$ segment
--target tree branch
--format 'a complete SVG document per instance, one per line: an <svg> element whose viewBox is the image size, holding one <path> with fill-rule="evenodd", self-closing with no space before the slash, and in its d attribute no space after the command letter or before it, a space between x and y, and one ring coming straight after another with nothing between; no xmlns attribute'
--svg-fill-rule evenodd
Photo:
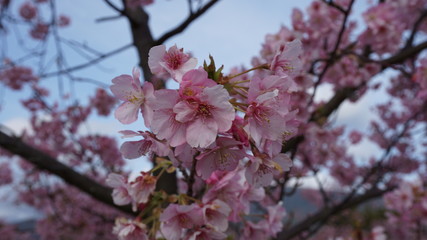
<svg viewBox="0 0 427 240"><path fill-rule="evenodd" d="M332 0L322 0L323 3L324 1L324 3L329 5L330 6L335 8L341 12L345 14L346 14L346 10L339 5L337 4Z"/></svg>
<svg viewBox="0 0 427 240"><path fill-rule="evenodd" d="M114 204L111 194L113 190L100 184L92 179L75 171L71 168L67 166L43 152L34 148L31 146L23 142L20 138L8 135L0 130L0 147L20 157L33 164L41 170L45 170L60 177L67 183L79 189L95 199L128 214L136 215L132 210L130 205L124 206L118 206Z"/></svg>
<svg viewBox="0 0 427 240"><path fill-rule="evenodd" d="M155 45L154 41L149 25L149 16L143 8L125 8L125 12L129 22L131 30L133 40L133 44L136 48L138 53L139 59L139 64L143 72L144 77L145 81L148 81L153 83L155 89L161 89L165 87L164 82L160 80L156 80L153 76L149 67L148 62L148 54L151 47ZM177 193L177 181L175 173L171 173L165 172L158 180L156 186L156 190L163 190L170 194ZM153 156L153 160L155 160L156 156Z"/></svg>
<svg viewBox="0 0 427 240"><path fill-rule="evenodd" d="M427 16L427 9L424 9L414 24L410 35L405 45L404 49L406 49L412 46L413 42L414 42L415 36L419 28Z"/></svg>
<svg viewBox="0 0 427 240"><path fill-rule="evenodd" d="M425 41L413 47L409 48L403 49L395 55L387 59L383 60L379 62L383 67L383 69L384 69L394 64L402 63L403 62L408 59L415 56L421 52L423 50L427 48L427 41Z"/></svg>
<svg viewBox="0 0 427 240"><path fill-rule="evenodd" d="M384 190L374 189L369 190L364 194L357 196L350 200L345 199L338 204L332 207L323 208L317 212L303 220L298 223L292 227L288 229L283 230L276 239L282 239L287 240L295 237L299 234L313 226L320 223L324 223L330 219L333 216L343 211L357 206L370 200L380 197L384 194L394 189L394 187L392 187Z"/></svg>
<svg viewBox="0 0 427 240"><path fill-rule="evenodd" d="M155 44L153 45L158 45L162 44L167 40L172 37L182 32L195 20L202 15L208 10L215 4L220 0L211 0L209 2L196 12L189 15L187 19L178 26L175 28L166 33L153 43Z"/></svg>
<svg viewBox="0 0 427 240"><path fill-rule="evenodd" d="M315 83L313 88L313 94L312 94L308 105L311 105L314 100L318 87L321 83L327 71L334 63L338 61L337 58L336 60L337 56L338 49L340 45L345 32L347 23L355 0L351 0L349 4L348 9L343 11L344 16L339 33L338 34L334 47L331 53L330 54L325 66L322 71L318 77L318 79ZM339 9L343 9L341 8L337 8L340 6L338 5L331 5L332 4L336 4L332 1L329 1L328 4L336 8Z"/></svg>
<svg viewBox="0 0 427 240"><path fill-rule="evenodd" d="M128 49L133 46L132 44L128 44L119 48L104 54L100 55L100 56L85 63L78 65L65 69L59 71L47 73L41 75L38 77L43 78L52 77L57 75L68 74L72 72L86 68L103 60L109 57L119 53Z"/></svg>
<svg viewBox="0 0 427 240"><path fill-rule="evenodd" d="M116 6L109 0L105 0L103 1L113 9L119 13L122 14L124 14L124 11L120 9Z"/></svg>
<svg viewBox="0 0 427 240"><path fill-rule="evenodd" d="M325 104L321 106L315 111L311 115L309 122L316 122L318 123L325 122L332 113L339 108L339 107L344 101L355 93L359 89L366 85L364 83L356 87L345 87L337 91L333 97ZM360 59L368 62L376 62L382 66L382 71L395 64L401 63L410 58L415 56L427 48L427 41L426 41L408 49L403 50L403 49L393 56L383 60L379 61L374 61L367 59ZM291 150L296 151L297 147L304 139L304 135L299 135L292 138L285 143L282 147L282 153L285 153Z"/></svg>

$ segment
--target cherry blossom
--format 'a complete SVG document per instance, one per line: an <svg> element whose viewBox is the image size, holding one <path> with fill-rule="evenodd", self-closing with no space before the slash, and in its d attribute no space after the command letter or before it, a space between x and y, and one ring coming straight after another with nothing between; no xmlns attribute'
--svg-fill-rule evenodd
<svg viewBox="0 0 427 240"><path fill-rule="evenodd" d="M302 62L299 58L302 53L302 44L300 40L292 40L294 41L284 44L286 45L281 45L278 51L274 57L270 65L270 69L276 72L276 74L280 75L284 74L292 76L298 75L301 70L302 66Z"/></svg>
<svg viewBox="0 0 427 240"><path fill-rule="evenodd" d="M153 93L154 89L152 84L146 81L141 88L140 79L140 72L138 68L133 68L132 76L128 75L122 75L117 77L112 80L113 84L110 88L116 98L125 101L115 110L115 117L121 122L125 124L129 124L137 120L138 116L139 109L141 109L145 124L149 127L152 117L152 110L147 102L153 97Z"/></svg>
<svg viewBox="0 0 427 240"><path fill-rule="evenodd" d="M104 89L98 88L96 92L96 94L91 100L92 106L96 109L98 114L102 116L108 116L116 102L116 99L112 96L107 93Z"/></svg>
<svg viewBox="0 0 427 240"><path fill-rule="evenodd" d="M22 18L23 18L26 20L30 20L34 19L37 15L37 9L34 5L29 2L24 2L26 3L22 4L19 10L19 12Z"/></svg>
<svg viewBox="0 0 427 240"><path fill-rule="evenodd" d="M208 179L212 173L217 170L220 171L233 171L238 165L240 160L242 160L246 155L241 149L241 143L238 142L230 138L223 137L219 137L214 145L210 147L198 156L197 155L197 160L196 170L199 176L200 176L204 179Z"/></svg>
<svg viewBox="0 0 427 240"><path fill-rule="evenodd" d="M160 45L154 47L150 49L148 63L153 74L157 75L162 76L167 73L177 82L181 82L183 75L188 71L194 68L197 64L197 59L191 57L183 52L183 49L180 49L175 45L171 47L166 52L166 48L164 45Z"/></svg>
<svg viewBox="0 0 427 240"><path fill-rule="evenodd" d="M39 22L37 23L36 23L34 27L30 30L30 36L37 40L45 40L49 31L49 25L45 23Z"/></svg>
<svg viewBox="0 0 427 240"><path fill-rule="evenodd" d="M137 206L142 203L146 203L151 195L155 189L157 178L151 175L151 173L147 172L141 172L139 176L133 181L129 183L128 187L129 193L132 198L133 202L133 208L135 212Z"/></svg>
<svg viewBox="0 0 427 240"><path fill-rule="evenodd" d="M245 175L248 182L256 187L267 186L272 183L273 178L274 173L280 173L285 171L289 171L292 165L292 161L286 154L282 154L282 153L270 159L268 156L258 157L254 157L250 159L249 165L246 171Z"/></svg>
<svg viewBox="0 0 427 240"><path fill-rule="evenodd" d="M197 204L187 205L181 205L171 204L163 212L160 217L160 221L162 222L161 229L161 233L169 240L179 240L186 229L190 229L194 227L203 225L203 221L201 208Z"/></svg>
<svg viewBox="0 0 427 240"><path fill-rule="evenodd" d="M34 77L32 70L30 68L21 66L14 66L1 71L0 72L0 82L1 82L7 86L14 90L20 90L25 85L23 84L31 83L35 83L39 80L38 79L35 75Z"/></svg>
<svg viewBox="0 0 427 240"><path fill-rule="evenodd" d="M147 228L143 223L136 221L129 220L124 218L119 218L118 220L117 218L115 225L113 229L113 234L117 235L118 239L121 240L134 240L138 239L143 240L147 240L149 239L147 235Z"/></svg>
<svg viewBox="0 0 427 240"><path fill-rule="evenodd" d="M134 159L142 156L148 154L146 153L152 152L160 156L166 156L170 154L170 149L166 142L156 139L152 133L148 132L136 132L128 130L120 132L125 135L121 137L128 137L141 136L145 139L138 141L127 141L122 144L120 150L124 157L128 159Z"/></svg>
<svg viewBox="0 0 427 240"><path fill-rule="evenodd" d="M114 189L112 194L115 204L120 205L125 205L131 203L132 199L132 197L130 196L128 184L126 179L122 176L118 174L112 173L110 173L106 181L107 185L113 188Z"/></svg>

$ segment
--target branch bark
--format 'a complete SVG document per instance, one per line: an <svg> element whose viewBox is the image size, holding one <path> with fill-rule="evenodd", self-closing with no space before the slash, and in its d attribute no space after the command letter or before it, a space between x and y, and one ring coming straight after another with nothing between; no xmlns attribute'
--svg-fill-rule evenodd
<svg viewBox="0 0 427 240"><path fill-rule="evenodd" d="M48 171L48 172L56 175L61 178L67 183L77 188L93 197L95 199L103 203L113 207L125 213L135 215L135 214L132 210L130 205L124 206L118 206L114 204L111 194L112 193L112 189L100 184L92 179L75 171L71 168L45 153L23 142L20 138L8 135L0 130L0 147L1 147L33 164L40 169Z"/></svg>

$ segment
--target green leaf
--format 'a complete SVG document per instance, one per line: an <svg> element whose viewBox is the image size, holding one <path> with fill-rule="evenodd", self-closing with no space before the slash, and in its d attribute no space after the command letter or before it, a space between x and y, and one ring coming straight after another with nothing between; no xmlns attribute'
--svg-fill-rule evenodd
<svg viewBox="0 0 427 240"><path fill-rule="evenodd" d="M208 74L208 78L213 80L217 82L221 81L223 77L222 71L224 67L223 64L217 71L213 57L210 55L209 54L210 64L208 65L205 60L203 64L204 69Z"/></svg>

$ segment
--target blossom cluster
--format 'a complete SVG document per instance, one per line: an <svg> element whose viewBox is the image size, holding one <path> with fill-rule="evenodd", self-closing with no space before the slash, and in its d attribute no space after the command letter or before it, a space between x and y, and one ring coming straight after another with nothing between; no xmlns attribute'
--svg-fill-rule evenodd
<svg viewBox="0 0 427 240"><path fill-rule="evenodd" d="M386 231L390 233L392 239L417 239L417 234L427 227L427 190L425 185L424 187L420 177L416 181L408 182L403 182L399 184L399 188L389 193L384 196L385 205L387 210L387 220L389 226L394 226L399 223L399 228L388 227Z"/></svg>
<svg viewBox="0 0 427 240"><path fill-rule="evenodd" d="M228 220L240 221L242 214L249 214L249 201L263 199L263 188L273 183L275 176L279 176L291 168L292 162L288 155L281 153L281 147L284 141L297 133L298 121L296 115L298 110L290 108L291 97L297 85L294 80L301 70L302 63L300 59L302 48L299 39L278 46L277 51L271 62L239 73L224 76L221 69L216 69L212 57L210 65L196 68L197 60L176 46L166 49L164 45L154 47L150 50L148 63L153 74L160 78L171 78L179 84L179 89L165 89L155 90L150 82L140 83L140 71L134 67L132 75L121 75L112 80L113 84L110 88L114 95L123 102L115 111L116 118L123 124L135 123L141 112L145 125L150 131L122 131L123 137L142 137L141 140L125 142L120 149L125 158L133 159L149 153L168 160L169 166L180 170L183 175L190 175L209 190L202 199L195 199L200 189L188 179L183 179L187 192L181 200L171 201L156 221L160 221L159 233L168 239L195 238L224 239ZM113 196L117 205L122 205L132 203L135 211L140 204L151 204L148 199L153 199L156 178L148 172L143 172L135 181L130 182L118 175L110 175L108 182L114 189ZM247 225L246 234L263 234L267 236L274 236L279 230L267 223L259 222ZM268 210L269 221L281 222L284 212L279 213ZM251 71L267 72L270 74L256 74L250 79L244 79L244 75Z"/></svg>
<svg viewBox="0 0 427 240"><path fill-rule="evenodd" d="M102 89L98 89L87 105L71 104L65 98L51 104L48 91L38 85L40 81L26 65L26 60L6 61L0 72L0 82L13 90L19 90L28 85L33 89L33 96L21 102L31 115L31 130L22 133L23 140L78 171L113 188L113 200L118 205L131 205L136 219L116 218L119 214L60 182L25 162L18 162L26 178L13 178L11 162L0 163L0 185L19 183L19 200L41 210L45 217L37 222L37 231L43 239L71 238L86 239L215 239L288 239L287 234L294 232L293 238L382 240L423 238L425 234L426 202L425 183L405 183L385 197L386 214L373 219L361 215L359 211L344 211L356 200L367 201L371 194L381 194L402 182L405 175L415 173L425 177L426 166L424 160L426 141L419 136L425 133L427 90L427 61L424 54L427 10L426 0L367 1L366 9L355 11L357 1L347 0L320 1L313 0L304 11L293 9L291 26L282 26L277 33L267 35L259 55L252 59L252 68L234 67L226 74L211 61L198 67L198 60L178 47L155 46L151 49L148 64L154 77L141 84L139 70L135 68L131 75L122 75L113 79L112 96ZM67 26L71 21L63 15L51 14L55 19L43 19L43 13L55 2L44 0L20 1L18 7L9 7L10 0L0 0L4 32L9 31L8 20L28 26L32 39L44 40L59 27ZM103 116L108 116L118 99L122 103L113 114L123 124L133 123L142 117L144 122L139 131L125 130L119 132L127 141L118 148L114 139L96 134L81 134L83 125L94 111ZM380 104L372 102L377 117L371 121L371 130L360 127L366 118L357 104L350 112L339 109L346 99L355 102L378 92L381 99L386 97L390 100ZM305 197L314 202L319 213L300 221L301 209L284 209L280 201L305 191ZM123 158L136 159L146 155L153 160L154 168L126 178ZM125 19L149 4L154 0L126 0L122 15ZM166 173L175 174L178 181L165 183L178 186L177 192L162 191ZM154 89L162 79L175 81L178 89ZM306 178L316 180L319 189L299 189ZM375 143L367 149L385 150L383 156L364 150L368 143ZM351 123L351 127L340 127L343 118ZM333 97L323 91L322 86L334 92ZM0 155L11 158L11 153L1 150ZM19 17L13 18L9 11L15 11ZM352 17L354 12L361 12L361 17ZM306 220L315 222L309 226L303 224ZM0 231L12 231L0 225ZM391 70L384 75L378 74L386 69ZM332 215L322 214L332 209ZM403 225L396 230L396 223ZM374 213L382 213L379 207ZM328 223L319 230L323 222Z"/></svg>
<svg viewBox="0 0 427 240"><path fill-rule="evenodd" d="M71 21L69 17L65 15L61 14L55 19L51 19L51 24L49 21L42 19L42 14L44 6L47 1L26 1L21 4L19 8L19 16L26 22L30 25L29 35L34 39L41 41L45 40L49 32L51 26L54 25L61 27L65 27L69 26Z"/></svg>
<svg viewBox="0 0 427 240"><path fill-rule="evenodd" d="M32 83L34 84L38 81L37 77L33 75L32 69L26 67L20 66L13 66L11 67L10 67L0 71L0 82L1 82L10 88L14 90L18 90L22 89L23 85L28 83Z"/></svg>

